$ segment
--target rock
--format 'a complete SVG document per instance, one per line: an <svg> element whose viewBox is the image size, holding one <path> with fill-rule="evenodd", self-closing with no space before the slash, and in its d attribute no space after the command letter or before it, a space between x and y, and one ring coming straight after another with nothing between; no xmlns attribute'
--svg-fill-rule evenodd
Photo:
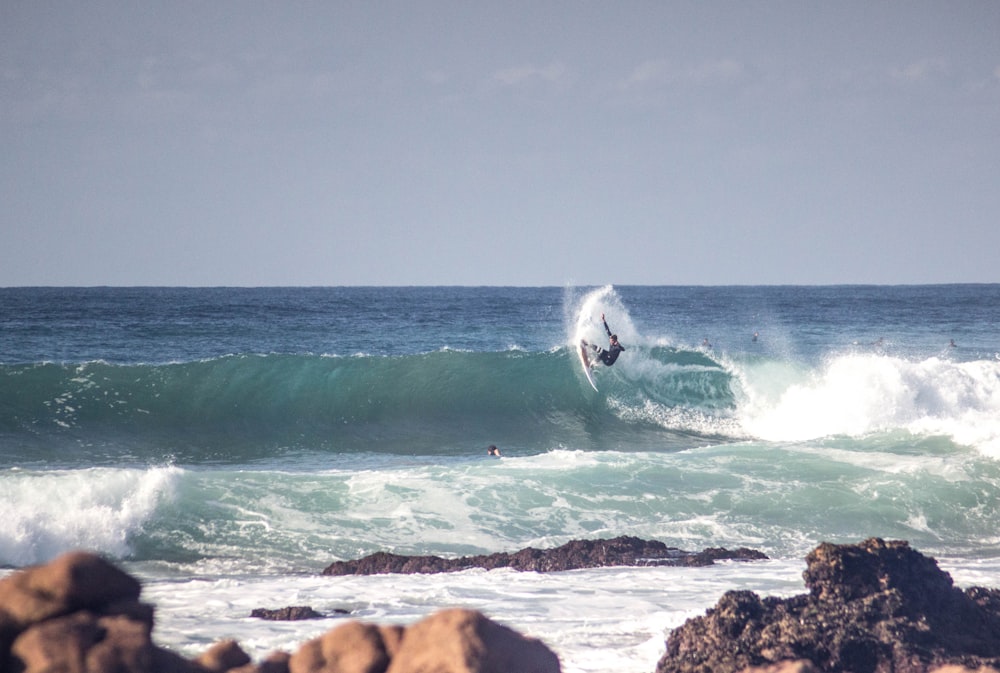
<svg viewBox="0 0 1000 673"><path fill-rule="evenodd" d="M252 673L289 673L289 668L288 664L291 656L289 653L279 651L271 654L263 660L257 668ZM244 673L242 669L237 669L229 673ZM246 673L251 673L251 671L247 671Z"/></svg>
<svg viewBox="0 0 1000 673"><path fill-rule="evenodd" d="M22 570L0 581L0 671L18 673L231 673L424 673L431 671L442 673L559 673L558 657L539 641L525 637L471 610L445 610L407 628L348 622L301 646L293 655L278 651L256 665L234 640L221 641L191 662L152 643L153 607L138 602L140 585L132 578L96 555L72 552L44 566ZM272 612L290 615L319 614L306 607L290 607Z"/></svg>
<svg viewBox="0 0 1000 673"><path fill-rule="evenodd" d="M657 673L707 671L722 673L784 662L806 660L819 671L923 673L938 665L955 664L975 667L1000 665L1000 592L976 587L964 592L954 587L950 576L906 543L873 538L856 545L822 544L807 556L804 577L809 593L786 599L762 598L749 591L728 591L705 616L688 620L668 636L666 652L656 668Z"/></svg>
<svg viewBox="0 0 1000 673"><path fill-rule="evenodd" d="M323 618L325 616L315 611L311 606L289 606L278 609L274 609L256 608L251 611L251 617L275 621L292 621Z"/></svg>
<svg viewBox="0 0 1000 673"><path fill-rule="evenodd" d="M154 670L167 671L195 670L193 664L152 645L153 607L138 602L141 587L139 582L99 556L83 552L71 552L45 565L25 569L0 581L0 670L47 671L118 671L125 673Z"/></svg>
<svg viewBox="0 0 1000 673"><path fill-rule="evenodd" d="M927 609L926 600L951 599L954 593L951 577L938 569L936 561L910 548L906 542L894 541L887 543L880 539L873 538L856 545L821 544L806 557L807 568L803 576L811 595L819 601L845 602L879 593L888 589L920 586L924 589L907 595L908 600L920 602L919 610Z"/></svg>
<svg viewBox="0 0 1000 673"><path fill-rule="evenodd" d="M235 640L224 640L213 645L196 659L197 663L212 673L224 673L250 663L251 659L239 646Z"/></svg>
<svg viewBox="0 0 1000 673"><path fill-rule="evenodd" d="M814 666L809 660L797 660L795 661L786 661L759 667L753 667L744 669L742 673L818 673L819 669Z"/></svg>
<svg viewBox="0 0 1000 673"><path fill-rule="evenodd" d="M10 653L10 667L2 670L19 670L25 673L59 671L86 673L113 671L120 673L146 673L151 671L185 673L205 673L202 669L165 650L156 647L151 643L149 625L125 616L110 616L100 617L87 611L79 611L72 614L43 621L26 629L13 643Z"/></svg>
<svg viewBox="0 0 1000 673"><path fill-rule="evenodd" d="M358 560L334 562L322 571L324 575L418 574L452 572L475 568L493 569L508 568L520 571L549 572L612 566L707 566L718 560L762 560L768 558L759 551L743 548L733 551L720 548L714 548L695 553L669 547L658 541L648 541L627 535L612 539L596 540L575 540L554 549L542 550L529 547L514 553L503 553L447 559L435 556L406 556L383 552L378 552Z"/></svg>
<svg viewBox="0 0 1000 673"><path fill-rule="evenodd" d="M406 629L401 644L386 673L560 673L560 665L557 656L538 640L525 637L506 627L491 621L478 612L465 609L452 609L438 612Z"/></svg>
<svg viewBox="0 0 1000 673"><path fill-rule="evenodd" d="M18 633L31 624L78 610L100 612L108 606L118 602L133 603L137 601L141 590L139 582L97 555L82 552L70 552L45 565L29 568L10 576L0 583L0 632Z"/></svg>
<svg viewBox="0 0 1000 673"><path fill-rule="evenodd" d="M492 621L477 611L462 609L451 609L438 612L406 628L399 626L379 626L358 622L348 622L305 644L289 659L288 668L290 673L320 673L324 671L336 671L342 673L557 673L561 670L557 656L538 640L524 637L513 630Z"/></svg>
<svg viewBox="0 0 1000 673"><path fill-rule="evenodd" d="M358 622L349 622L331 630L319 637L305 643L291 657L288 663L290 673L319 673L323 671L336 671L340 673L381 673L386 671L399 640L396 629L379 627L375 625Z"/></svg>

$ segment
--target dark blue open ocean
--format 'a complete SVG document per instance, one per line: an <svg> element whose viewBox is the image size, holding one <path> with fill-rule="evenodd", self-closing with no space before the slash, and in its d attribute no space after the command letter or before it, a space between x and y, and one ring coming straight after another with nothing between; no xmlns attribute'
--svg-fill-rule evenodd
<svg viewBox="0 0 1000 673"><path fill-rule="evenodd" d="M157 604L157 641L192 656L215 638L236 636L256 659L330 629L336 620L274 626L246 620L251 608L309 604L320 611L346 607L358 618L404 623L451 604L471 607L551 645L568 671L651 671L662 653L665 631L711 606L727 588L747 588L766 594L800 594L804 555L821 541L854 542L872 536L904 540L942 562L960 584L1000 584L1000 284L943 286L490 288L0 288L0 565L10 569L44 561L71 548L103 552L146 582L145 599ZM544 575L471 571L441 577L317 578L328 563L380 551L448 556L556 546L575 538L613 537L626 533L686 548L752 546L773 560L700 569L606 569ZM582 374L575 346L581 338L604 344L601 312L627 349L613 368L597 367L595 393ZM502 459L487 457L488 444L500 446Z"/></svg>

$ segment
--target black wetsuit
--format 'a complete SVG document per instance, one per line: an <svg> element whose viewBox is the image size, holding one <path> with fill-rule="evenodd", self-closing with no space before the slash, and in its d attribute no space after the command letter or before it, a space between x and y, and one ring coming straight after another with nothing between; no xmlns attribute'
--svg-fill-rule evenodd
<svg viewBox="0 0 1000 673"><path fill-rule="evenodd" d="M602 349L595 345L594 347L597 352L597 358L601 360L606 366L610 366L614 364L621 352L622 352L626 349L618 343L616 343L611 345L609 349ZM612 333L605 320L604 322L604 327L609 337L613 334Z"/></svg>

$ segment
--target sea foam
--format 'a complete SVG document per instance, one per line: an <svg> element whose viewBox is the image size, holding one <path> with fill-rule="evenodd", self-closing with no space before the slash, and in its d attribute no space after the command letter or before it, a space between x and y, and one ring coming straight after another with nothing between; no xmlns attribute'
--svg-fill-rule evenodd
<svg viewBox="0 0 1000 673"><path fill-rule="evenodd" d="M833 356L819 368L800 372L799 380L790 381L779 393L755 388L753 372L742 377L745 395L740 411L742 427L755 438L771 441L799 441L834 436L862 437L874 433L905 430L917 435L946 435L960 444L974 446L986 454L1000 458L1000 363L988 361L960 362L934 357L918 361L869 353ZM772 376L767 385L775 385Z"/></svg>
<svg viewBox="0 0 1000 673"><path fill-rule="evenodd" d="M174 467L158 467L145 470L102 468L41 472L8 470L0 478L0 519L4 524L0 529L0 564L20 566L44 562L69 549L84 548L122 558L130 554L130 537L140 532L162 502L173 498L175 484L182 470Z"/></svg>

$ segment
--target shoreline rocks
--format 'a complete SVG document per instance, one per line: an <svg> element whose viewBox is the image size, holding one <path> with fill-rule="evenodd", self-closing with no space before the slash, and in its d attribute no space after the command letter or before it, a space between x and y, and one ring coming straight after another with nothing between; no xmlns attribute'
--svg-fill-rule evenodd
<svg viewBox="0 0 1000 673"><path fill-rule="evenodd" d="M963 590L954 587L950 575L938 568L936 561L912 549L907 542L873 538L854 545L821 544L806 557L807 567L803 574L809 593L786 599L762 598L750 591L729 591L704 616L690 619L667 636L667 651L658 664L655 673L723 673L796 660L807 660L816 671L849 671L853 673L923 673L948 663L970 667L1000 666L1000 590L975 587Z"/></svg>
<svg viewBox="0 0 1000 673"><path fill-rule="evenodd" d="M539 640L523 636L476 611L457 608L441 610L409 626L378 626L350 620L303 644L294 653L276 652L255 665L234 639L218 642L192 661L152 643L154 607L140 602L140 583L99 556L85 552L70 552L45 565L24 569L0 580L0 671L7 673L240 673L419 673L433 670L443 673L482 673L508 671L528 673L560 673L559 657ZM311 614L311 609L294 607L273 611L283 616Z"/></svg>
<svg viewBox="0 0 1000 673"><path fill-rule="evenodd" d="M808 555L804 577L809 593L786 599L764 597L745 590L728 591L705 615L690 619L670 633L655 673L726 673L734 670L779 673L923 673L927 671L995 671L1000 665L1000 590L977 587L958 589L932 558L921 555L905 542L872 538L856 545L821 544ZM0 580L0 671L15 673L228 673L322 673L326 671L380 673L560 673L559 659L542 641L522 635L471 609L442 609L409 626L384 626L349 620L303 644L293 653L277 651L255 664L234 639L217 642L195 659L186 659L152 643L154 607L140 601L140 583L98 555L73 551L45 565L24 569ZM504 567L554 569L629 564L707 565L720 558L733 558L732 551L710 550L695 554L628 537L611 540L577 541L559 548L554 556L532 549L512 554ZM311 616L312 609L294 606L269 612L280 617Z"/></svg>
<svg viewBox="0 0 1000 673"><path fill-rule="evenodd" d="M767 556L757 550L742 548L730 551L724 548L708 548L700 552L690 552L667 546L660 541L651 541L629 536L620 536L612 539L574 540L556 548L541 550L529 547L513 553L498 553L449 559L436 556L410 556L379 552L356 560L334 562L322 571L322 575L427 574L456 572L474 568L492 569L507 568L519 571L550 572L617 566L682 566L691 567L708 566L719 560L738 560L743 561L766 560Z"/></svg>

